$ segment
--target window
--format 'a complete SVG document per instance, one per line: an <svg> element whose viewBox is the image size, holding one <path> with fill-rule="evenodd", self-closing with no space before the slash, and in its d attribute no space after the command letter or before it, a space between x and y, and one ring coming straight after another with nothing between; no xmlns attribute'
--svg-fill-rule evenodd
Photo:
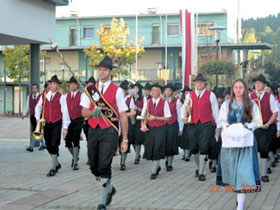
<svg viewBox="0 0 280 210"><path fill-rule="evenodd" d="M157 45L160 44L159 39L159 25L153 25L152 28L152 43L153 45Z"/></svg>
<svg viewBox="0 0 280 210"><path fill-rule="evenodd" d="M167 29L168 36L179 36L179 25L177 24L168 24Z"/></svg>
<svg viewBox="0 0 280 210"><path fill-rule="evenodd" d="M76 46L76 28L75 27L71 27L70 30L70 44L69 42L70 46Z"/></svg>
<svg viewBox="0 0 280 210"><path fill-rule="evenodd" d="M214 26L216 24L212 23L199 23L198 26L198 30L197 28L198 32L197 30L198 35L212 35L213 33L213 31L210 31L209 28Z"/></svg>
<svg viewBox="0 0 280 210"><path fill-rule="evenodd" d="M83 30L84 34L84 39L93 39L94 37L94 27L84 27L84 32Z"/></svg>

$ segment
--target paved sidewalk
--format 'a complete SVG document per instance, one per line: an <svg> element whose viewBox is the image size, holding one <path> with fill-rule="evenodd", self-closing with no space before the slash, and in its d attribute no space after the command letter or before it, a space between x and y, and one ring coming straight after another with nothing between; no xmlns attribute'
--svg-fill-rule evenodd
<svg viewBox="0 0 280 210"><path fill-rule="evenodd" d="M0 118L0 210L27 210L31 209L38 210L52 210L57 209L61 210L74 209L96 209L99 198L99 186L95 179L91 174L86 164L87 160L86 152L86 141L81 141L80 170L74 171L70 168L71 158L64 145L63 141L60 147L60 155L59 159L63 167L55 177L45 177L50 167L51 160L46 150L42 151L35 149L33 153L30 153L25 150L29 143L28 137L29 133L25 131L28 120ZM142 159L139 165L133 165L134 152L128 154L127 171L119 171L119 156L115 157L113 163L113 176L112 183L117 188L117 193L114 197L112 203L107 209L110 210L166 210L175 209L179 210L188 209L198 209L202 210L207 209L235 209L235 194L222 192L216 193L210 192L210 185L215 184L215 174L210 174L208 169L206 169L206 182L199 182L194 176L194 161L185 162L180 159L181 155L175 158L173 172L165 172L164 164L161 160L162 171L156 180L149 180L152 164ZM247 195L246 202L246 209L254 210L259 209L267 210L274 209L280 209L279 189L280 183L279 175L280 170L278 165L270 176L270 182L262 185L262 193L252 193Z"/></svg>

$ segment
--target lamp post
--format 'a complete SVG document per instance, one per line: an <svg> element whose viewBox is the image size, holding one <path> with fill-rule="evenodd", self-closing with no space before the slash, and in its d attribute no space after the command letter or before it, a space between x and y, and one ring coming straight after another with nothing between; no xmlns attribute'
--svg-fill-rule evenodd
<svg viewBox="0 0 280 210"><path fill-rule="evenodd" d="M208 28L208 30L213 31L214 31L215 35L216 47L216 60L218 60L219 56L219 47L220 37L220 33L221 31L227 29L224 27L217 26L213 27ZM216 87L218 87L218 70L217 68L215 72L216 76Z"/></svg>

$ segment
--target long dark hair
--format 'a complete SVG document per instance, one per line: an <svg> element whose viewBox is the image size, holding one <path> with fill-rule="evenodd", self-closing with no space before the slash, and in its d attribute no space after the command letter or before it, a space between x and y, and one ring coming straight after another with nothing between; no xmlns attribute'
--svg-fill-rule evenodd
<svg viewBox="0 0 280 210"><path fill-rule="evenodd" d="M235 97L235 95L233 89L234 85L238 82L241 82L244 86L244 93L242 98L243 102L243 111L242 120L245 122L251 122L253 117L252 118L253 105L250 99L249 94L249 90L244 80L240 79L237 79L233 84L231 90L231 96L229 104L229 111L232 111L232 107L231 106Z"/></svg>

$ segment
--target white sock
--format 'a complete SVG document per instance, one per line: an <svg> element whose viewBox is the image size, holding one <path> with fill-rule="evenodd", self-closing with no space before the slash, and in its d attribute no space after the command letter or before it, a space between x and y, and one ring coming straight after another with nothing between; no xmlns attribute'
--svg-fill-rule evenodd
<svg viewBox="0 0 280 210"><path fill-rule="evenodd" d="M168 166L172 166L173 161L174 157L175 156L168 156L167 158L168 162Z"/></svg>
<svg viewBox="0 0 280 210"><path fill-rule="evenodd" d="M153 167L152 174L156 174L158 169L160 165L160 160L155 160L157 161L152 161L153 163Z"/></svg>
<svg viewBox="0 0 280 210"><path fill-rule="evenodd" d="M55 155L52 154L51 156L52 158L52 164L51 169L54 169L55 170L57 165L59 164L57 157L59 156Z"/></svg>
<svg viewBox="0 0 280 210"><path fill-rule="evenodd" d="M217 161L218 160L214 159L210 161L212 161L212 167L216 167Z"/></svg>
<svg viewBox="0 0 280 210"><path fill-rule="evenodd" d="M135 155L135 159L139 159L141 150L141 145L134 145Z"/></svg>
<svg viewBox="0 0 280 210"><path fill-rule="evenodd" d="M108 195L107 191L107 187L109 179L107 178L102 178L100 179L101 189L101 195L99 204L106 205L107 193Z"/></svg>
<svg viewBox="0 0 280 210"><path fill-rule="evenodd" d="M262 173L262 176L266 176L267 174L267 169L268 159L266 158L261 158L260 161L261 167L262 171L261 169Z"/></svg>
<svg viewBox="0 0 280 210"><path fill-rule="evenodd" d="M73 150L73 154L74 164L77 164L78 163L79 155L79 147L74 147Z"/></svg>
<svg viewBox="0 0 280 210"><path fill-rule="evenodd" d="M200 153L199 158L199 173L200 175L204 175L204 171L206 163L205 159L206 157L206 155L201 155Z"/></svg>
<svg viewBox="0 0 280 210"><path fill-rule="evenodd" d="M243 210L244 208L244 204L246 196L246 194L244 193L237 193L237 201L238 203L237 210Z"/></svg>
<svg viewBox="0 0 280 210"><path fill-rule="evenodd" d="M184 152L184 157L187 158L190 156L190 150L189 149L185 149Z"/></svg>
<svg viewBox="0 0 280 210"><path fill-rule="evenodd" d="M194 155L194 159L197 167L197 170L199 170L199 154L198 153Z"/></svg>

